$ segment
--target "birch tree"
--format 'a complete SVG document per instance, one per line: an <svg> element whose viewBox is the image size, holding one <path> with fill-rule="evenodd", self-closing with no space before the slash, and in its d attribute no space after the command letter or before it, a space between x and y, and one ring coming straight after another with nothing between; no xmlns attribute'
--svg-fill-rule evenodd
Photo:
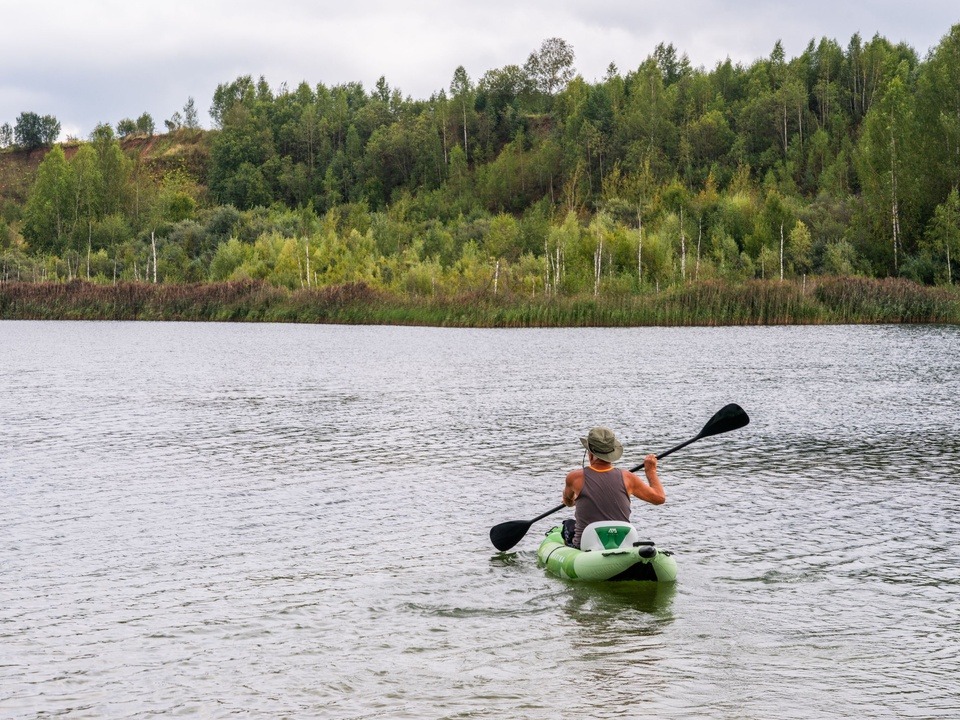
<svg viewBox="0 0 960 720"><path fill-rule="evenodd" d="M73 186L72 173L61 147L57 144L47 155L38 167L37 177L26 203L23 215L23 234L35 251L59 253L63 250L71 216L71 211L73 200Z"/></svg>
<svg viewBox="0 0 960 720"><path fill-rule="evenodd" d="M82 145L70 162L73 178L74 200L74 226L86 225L87 254L87 279L90 279L90 262L92 250L92 241L93 227L98 218L102 203L101 189L102 181L98 164L97 154L91 145Z"/></svg>
<svg viewBox="0 0 960 720"><path fill-rule="evenodd" d="M472 110L473 100L473 88L469 77L463 65L456 67L450 86L450 92L456 104L460 107L462 118L463 140L463 147L465 156L469 157L468 138L468 104Z"/></svg>
<svg viewBox="0 0 960 720"><path fill-rule="evenodd" d="M538 51L530 54L524 68L532 80L536 88L546 95L551 98L574 77L574 63L575 55L573 47L563 39L555 37L543 41Z"/></svg>
<svg viewBox="0 0 960 720"><path fill-rule="evenodd" d="M946 269L946 282L953 285L952 266L960 252L960 194L955 187L944 202L937 206L935 213L927 233L927 242L932 250L945 259Z"/></svg>
<svg viewBox="0 0 960 720"><path fill-rule="evenodd" d="M906 63L902 63L897 73L890 81L882 96L867 114L860 143L858 168L866 202L878 232L887 237L892 257L892 272L898 275L903 252L902 211L903 198L906 188L907 139L912 129L913 99L906 89L905 78L908 70Z"/></svg>

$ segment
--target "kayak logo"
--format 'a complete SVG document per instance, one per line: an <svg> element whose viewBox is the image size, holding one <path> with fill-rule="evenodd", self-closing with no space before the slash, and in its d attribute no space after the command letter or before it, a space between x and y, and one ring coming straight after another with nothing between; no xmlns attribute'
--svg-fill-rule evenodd
<svg viewBox="0 0 960 720"><path fill-rule="evenodd" d="M604 549L615 549L619 547L629 531L629 528L617 526L604 528L605 532L600 536Z"/></svg>
<svg viewBox="0 0 960 720"><path fill-rule="evenodd" d="M601 521L587 525L581 537L581 549L586 551L593 550L611 550L623 547L625 543L629 545L636 540L636 530L628 522L614 521Z"/></svg>

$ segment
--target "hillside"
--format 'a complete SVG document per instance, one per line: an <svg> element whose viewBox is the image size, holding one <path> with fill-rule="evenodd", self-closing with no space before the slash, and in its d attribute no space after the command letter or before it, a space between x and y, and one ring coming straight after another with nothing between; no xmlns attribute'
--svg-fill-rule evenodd
<svg viewBox="0 0 960 720"><path fill-rule="evenodd" d="M1 249L0 266L35 280L142 281L180 283L259 280L292 290L357 283L401 295L428 297L514 293L532 297L623 296L714 280L729 282L847 276L907 278L928 285L955 285L960 234L960 126L943 119L960 117L960 24L926 57L883 38L812 42L799 57L787 58L781 46L749 66L690 67L672 46L662 46L638 66L591 83L576 75L557 85L526 68L493 69L425 102L405 99L383 82L369 92L358 83L274 88L245 75L218 87L210 109L217 131L180 130L164 135L97 139L41 153L0 152Z"/></svg>
<svg viewBox="0 0 960 720"><path fill-rule="evenodd" d="M179 168L185 171L199 184L206 184L209 159L209 133L205 131L180 130L173 133L152 136L132 135L119 139L120 145L125 154L145 163L148 168L158 176L171 169ZM51 148L39 148L27 151L11 147L0 151L0 206L9 201L22 205L26 200L35 178L37 169ZM73 141L59 144L68 162L74 156L81 143Z"/></svg>

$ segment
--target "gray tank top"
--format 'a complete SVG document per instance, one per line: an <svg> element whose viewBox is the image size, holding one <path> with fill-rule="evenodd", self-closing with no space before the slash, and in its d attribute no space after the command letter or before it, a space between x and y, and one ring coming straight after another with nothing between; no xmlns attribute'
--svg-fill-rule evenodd
<svg viewBox="0 0 960 720"><path fill-rule="evenodd" d="M575 511L576 523L573 546L579 548L583 531L590 523L610 520L629 521L631 509L630 498L624 485L622 470L616 467L605 472L599 472L588 466L583 469L584 477L583 486L576 500Z"/></svg>

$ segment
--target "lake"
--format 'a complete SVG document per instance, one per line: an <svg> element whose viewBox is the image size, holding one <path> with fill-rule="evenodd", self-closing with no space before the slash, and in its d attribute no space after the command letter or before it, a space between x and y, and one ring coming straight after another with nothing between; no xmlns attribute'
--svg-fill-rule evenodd
<svg viewBox="0 0 960 720"><path fill-rule="evenodd" d="M480 330L347 326L3 321L0 325L0 717L137 718L151 716L335 718L693 718L957 717L960 697L960 327L924 326ZM583 461L579 438L595 424L612 426L625 446L624 467L695 436L714 412L731 401L751 414L747 428L694 443L661 462L666 505L632 504L639 534L676 553L679 580L667 587L581 586L548 576L535 563L538 539L570 510L539 521L510 553L497 553L488 540L491 525L529 519L559 504L564 475Z"/></svg>

